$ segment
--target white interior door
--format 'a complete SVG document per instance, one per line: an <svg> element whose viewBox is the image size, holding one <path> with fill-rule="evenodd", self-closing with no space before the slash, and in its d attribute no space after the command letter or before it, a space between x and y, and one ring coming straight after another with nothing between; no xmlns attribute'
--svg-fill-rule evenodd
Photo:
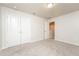
<svg viewBox="0 0 79 59"><path fill-rule="evenodd" d="M4 32L5 36L4 34L5 40L4 38L3 44L4 48L10 47L13 46L20 44L20 33L19 35L20 29L20 17L15 11L11 10L5 10L7 11L3 14L5 14L3 23L4 25L2 26L4 26L3 30L4 28Z"/></svg>
<svg viewBox="0 0 79 59"><path fill-rule="evenodd" d="M31 32L31 26L30 28L31 25L30 20L26 14L21 14L21 42L22 44L25 43L32 41L30 40L31 36L30 34Z"/></svg>
<svg viewBox="0 0 79 59"><path fill-rule="evenodd" d="M45 29L44 31L45 37L45 39L48 39L49 37L49 33L48 35L49 31L48 21L45 21L45 27L44 25Z"/></svg>
<svg viewBox="0 0 79 59"><path fill-rule="evenodd" d="M39 18L32 18L31 25L31 32L32 36L31 34L32 38L32 41L37 41L45 39L44 38L44 33L43 35L44 31L44 26L43 28L44 23L43 19Z"/></svg>

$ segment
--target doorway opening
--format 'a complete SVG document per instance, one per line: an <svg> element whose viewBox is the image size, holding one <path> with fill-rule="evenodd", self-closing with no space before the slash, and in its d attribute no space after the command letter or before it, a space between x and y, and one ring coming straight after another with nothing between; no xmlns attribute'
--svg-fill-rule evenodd
<svg viewBox="0 0 79 59"><path fill-rule="evenodd" d="M55 39L55 22L50 22L49 25L49 35L50 39Z"/></svg>

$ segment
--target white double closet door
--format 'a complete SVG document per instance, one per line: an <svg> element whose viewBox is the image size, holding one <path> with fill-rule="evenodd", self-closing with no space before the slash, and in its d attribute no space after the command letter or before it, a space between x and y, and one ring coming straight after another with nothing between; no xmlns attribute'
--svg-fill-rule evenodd
<svg viewBox="0 0 79 59"><path fill-rule="evenodd" d="M26 14L22 13L12 10L6 9L7 10L4 9L3 13L2 11L2 28L3 34L2 32L3 40L2 39L3 43L2 46L3 44L2 48L4 49L5 48L14 46L25 43L30 41L30 20L28 19Z"/></svg>

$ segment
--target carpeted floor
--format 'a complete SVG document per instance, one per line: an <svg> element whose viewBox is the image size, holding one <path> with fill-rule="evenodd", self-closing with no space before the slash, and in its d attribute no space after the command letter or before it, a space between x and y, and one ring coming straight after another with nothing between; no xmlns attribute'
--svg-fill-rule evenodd
<svg viewBox="0 0 79 59"><path fill-rule="evenodd" d="M42 40L37 42L31 43L28 44L28 43L21 45L20 45L13 47L8 48L1 51L0 52L0 56L79 56L79 46L77 46L65 43L53 40L54 39L50 39L48 40Z"/></svg>

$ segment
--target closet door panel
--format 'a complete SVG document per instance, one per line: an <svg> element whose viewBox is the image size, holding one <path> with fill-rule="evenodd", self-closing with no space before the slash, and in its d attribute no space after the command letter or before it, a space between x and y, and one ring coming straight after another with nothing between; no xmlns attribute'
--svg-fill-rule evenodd
<svg viewBox="0 0 79 59"><path fill-rule="evenodd" d="M8 26L7 31L8 29L7 33L8 32L6 36L6 45L9 46L14 46L18 44L20 44L20 38L18 37L20 37L18 33L19 21L19 17L16 15L10 15L12 14L8 15L8 20L7 18L8 23L7 21Z"/></svg>
<svg viewBox="0 0 79 59"><path fill-rule="evenodd" d="M17 13L17 12L11 9L7 9L9 8L6 9L4 15L5 13L3 24L5 25L3 25L5 30L3 31L5 35L4 34L5 40L4 38L3 44L4 48L10 47L13 46L20 44L20 34L18 34L20 31L20 17Z"/></svg>
<svg viewBox="0 0 79 59"><path fill-rule="evenodd" d="M36 19L36 17L34 18L33 16L32 20L31 24L32 23L31 25L32 29L31 28L32 36L32 41L36 41L43 40L44 35L43 37L44 29L44 24L42 19L37 17Z"/></svg>
<svg viewBox="0 0 79 59"><path fill-rule="evenodd" d="M26 43L30 42L30 36L31 38L30 32L31 32L30 28L31 24L30 25L30 20L27 15L23 14L22 13L21 20L21 32L22 30L21 37L22 35L21 43L24 44L22 43Z"/></svg>

